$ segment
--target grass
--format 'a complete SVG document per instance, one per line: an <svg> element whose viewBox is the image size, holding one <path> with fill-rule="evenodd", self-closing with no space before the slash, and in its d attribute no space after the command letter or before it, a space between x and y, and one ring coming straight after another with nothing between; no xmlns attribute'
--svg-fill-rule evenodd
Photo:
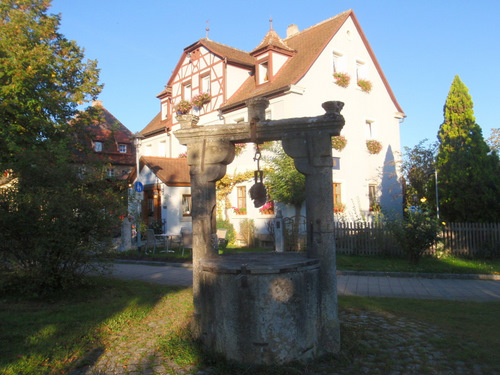
<svg viewBox="0 0 500 375"><path fill-rule="evenodd" d="M0 305L0 375L66 373L78 366L95 363L104 352L120 352L123 345L130 345L129 355L118 357L125 367L129 356L152 340L152 347L163 356L166 373L177 373L178 368L195 373L198 368L212 367L212 374L300 374L337 371L343 373L357 373L354 363L375 363L380 374L381 368L394 368L399 362L406 363L408 358L392 358L391 351L395 345L386 339L384 329L376 322L368 321L368 328L360 328L357 315L352 322L342 321L343 350L340 354L310 364L260 367L235 365L204 353L197 344L191 340L188 327L192 312L192 289L183 289L133 281L93 278L93 284L64 295L54 296L45 301L21 298L16 296L1 296ZM500 370L500 359L498 349L500 345L500 303L490 303L355 297L341 296L339 300L339 312L366 316L385 316L389 322L404 318L420 324L433 325L441 334L430 343L445 354L445 360L463 363L462 367L469 369L480 366L479 373L492 373ZM436 373L435 364L428 358L429 373ZM397 328L403 331L410 328L404 325ZM369 330L376 334L368 340Z"/></svg>
<svg viewBox="0 0 500 375"><path fill-rule="evenodd" d="M366 256L337 254L337 269L342 270L365 271L398 272L437 273L468 274L489 274L500 275L500 259L468 259L450 255L428 256L423 257L417 265L410 264L406 258L398 257ZM117 259L142 260L191 263L191 255L189 251L185 252L184 257L179 250L173 253L159 252L155 254L146 254L135 251L129 251L116 254ZM224 254L247 252L260 252L271 251L270 249L254 248L229 247L218 252Z"/></svg>

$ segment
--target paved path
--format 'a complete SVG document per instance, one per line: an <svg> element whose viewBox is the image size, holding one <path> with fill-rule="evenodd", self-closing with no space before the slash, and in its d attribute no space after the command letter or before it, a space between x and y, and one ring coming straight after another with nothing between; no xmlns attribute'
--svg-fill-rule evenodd
<svg viewBox="0 0 500 375"><path fill-rule="evenodd" d="M397 277L370 275L362 275L354 273L337 275L338 295L352 295L376 297L415 298L437 299L483 301L500 301L500 280L449 279L413 277ZM113 269L113 277L126 279L141 280L167 285L192 286L192 269L188 267L123 263L115 263Z"/></svg>

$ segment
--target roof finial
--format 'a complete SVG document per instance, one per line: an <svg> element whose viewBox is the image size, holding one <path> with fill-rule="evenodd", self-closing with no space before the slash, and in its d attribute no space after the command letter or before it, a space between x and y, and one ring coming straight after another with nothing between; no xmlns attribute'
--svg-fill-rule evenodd
<svg viewBox="0 0 500 375"><path fill-rule="evenodd" d="M269 20L270 24L270 30L273 30L273 22L272 15Z"/></svg>
<svg viewBox="0 0 500 375"><path fill-rule="evenodd" d="M206 32L206 39L209 39L209 30L210 32L209 24L210 20L207 20L206 23L207 23Z"/></svg>

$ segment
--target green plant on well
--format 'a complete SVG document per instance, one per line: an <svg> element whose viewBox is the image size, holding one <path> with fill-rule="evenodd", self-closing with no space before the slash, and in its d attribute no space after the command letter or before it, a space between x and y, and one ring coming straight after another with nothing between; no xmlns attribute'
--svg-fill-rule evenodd
<svg viewBox="0 0 500 375"><path fill-rule="evenodd" d="M359 79L357 83L361 90L368 93L372 90L372 82L366 79Z"/></svg>
<svg viewBox="0 0 500 375"><path fill-rule="evenodd" d="M344 136L340 135L338 136L336 136L332 137L332 148L337 149L335 150L341 151L345 148L347 144L347 140Z"/></svg>
<svg viewBox="0 0 500 375"><path fill-rule="evenodd" d="M345 88L348 87L351 78L350 77L348 73L342 72L337 72L333 74L335 81L336 84L340 86Z"/></svg>
<svg viewBox="0 0 500 375"><path fill-rule="evenodd" d="M417 264L425 251L435 244L438 239L441 229L441 225L428 206L427 200L422 198L419 207L406 207L403 219L396 219L387 223L397 242L408 256L410 263Z"/></svg>

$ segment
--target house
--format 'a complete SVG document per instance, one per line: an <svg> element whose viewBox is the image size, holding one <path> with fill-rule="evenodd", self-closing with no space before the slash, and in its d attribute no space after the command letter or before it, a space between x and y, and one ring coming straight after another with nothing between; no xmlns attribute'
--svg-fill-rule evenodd
<svg viewBox="0 0 500 375"><path fill-rule="evenodd" d="M192 112L200 117L198 125L227 124L248 121L246 103L249 98L266 97L270 102L265 118L273 120L322 114L321 102L336 100L346 103L342 111L345 122L340 143L346 143L344 148L333 148L333 179L335 212L339 220L369 219L381 207L386 210L400 212L402 208L402 192L398 169L395 164L400 148L399 126L405 115L397 100L353 11L349 10L301 31L296 25L289 26L283 39L272 27L256 48L248 52L203 38L185 48L164 90L157 96L160 101L160 112L140 133L144 137L140 150L141 160L148 157L175 158L184 156L186 148L178 143L173 133L180 127L176 117L179 104L199 99L200 93L209 94L210 99L193 108ZM228 197L230 204L224 212L238 230L238 221L244 218L253 218L259 232L266 233L266 222L274 216L274 211L260 210L247 203L249 187L253 184L253 179L240 181L236 177L256 168L254 160L255 150L254 145L238 145L242 151L227 168L227 174L238 180ZM177 221L184 218L185 211L179 208L185 203L184 191L175 197L165 195L159 198L174 203ZM153 181L154 169L140 170L139 179ZM294 215L293 208L281 207L285 217ZM167 222L166 232L173 230Z"/></svg>
<svg viewBox="0 0 500 375"><path fill-rule="evenodd" d="M86 137L89 137L86 141L88 145L93 151L92 153L84 153L85 157L93 157L105 163L105 172L107 177L118 180L126 181L136 164L136 154L134 142L134 134L129 130L106 109L103 107L102 102L97 100L93 102L92 106L95 111L95 116L91 122L85 125Z"/></svg>

